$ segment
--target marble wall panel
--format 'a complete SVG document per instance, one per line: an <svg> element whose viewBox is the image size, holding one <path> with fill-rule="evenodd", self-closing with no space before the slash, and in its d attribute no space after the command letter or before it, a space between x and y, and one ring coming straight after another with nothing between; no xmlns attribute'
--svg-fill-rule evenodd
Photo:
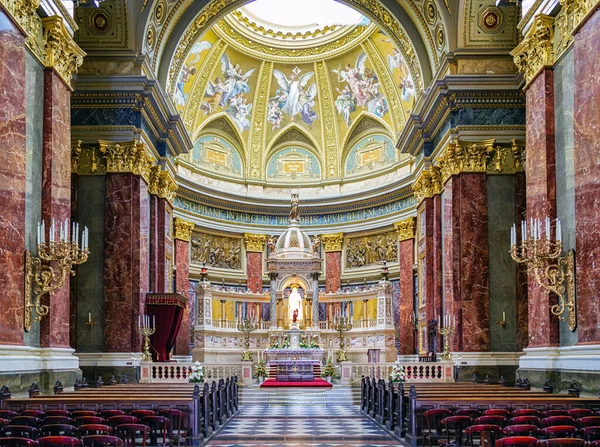
<svg viewBox="0 0 600 447"><path fill-rule="evenodd" d="M35 251L37 247L37 225L42 219L41 207L42 171L43 117L44 79L44 67L27 50L25 53L26 75L25 79L27 116L26 123L27 166L26 170L27 184L25 210L26 219L25 224L25 248ZM30 346L39 346L40 327L38 323L34 323L31 330L23 335L25 343Z"/></svg>
<svg viewBox="0 0 600 447"><path fill-rule="evenodd" d="M160 222L159 203L159 198L154 195L150 195L150 228L149 237L150 259L150 272L149 281L150 291L157 293L165 291L159 285L160 282L164 285L164 279L160 279L160 273L158 268L159 250L159 234L158 229L160 225L159 220Z"/></svg>
<svg viewBox="0 0 600 447"><path fill-rule="evenodd" d="M565 252L575 248L575 196L574 155L574 125L573 121L574 103L574 51L570 48L554 67L555 120L556 186L556 214L562 225L563 244ZM566 322L559 322L560 328L560 346L569 346L577 343L577 332L571 332Z"/></svg>
<svg viewBox="0 0 600 447"><path fill-rule="evenodd" d="M517 351L517 307L516 296L517 279L516 275L517 265L512 259L509 253L510 243L510 229L514 223L515 195L515 181L513 176L488 176L487 183L488 230L489 268L489 286L490 350L504 352ZM507 323L504 328L497 323L502 320L504 312Z"/></svg>
<svg viewBox="0 0 600 447"><path fill-rule="evenodd" d="M516 314L517 336L517 350L520 351L528 346L529 340L528 317L528 275L526 266L523 263L516 265ZM517 238L521 240L521 232L519 222L526 218L526 179L524 173L519 173L514 175L515 203L515 221L517 224Z"/></svg>
<svg viewBox="0 0 600 447"><path fill-rule="evenodd" d="M188 299L188 305L184 312L180 329L176 340L175 355L190 355L190 330L191 326L190 313L190 299L188 291L189 285L189 242L177 239L176 238L175 243L176 278L175 285L176 292L185 295Z"/></svg>
<svg viewBox="0 0 600 447"><path fill-rule="evenodd" d="M555 150L554 91L553 70L545 69L532 81L526 92L527 112L527 131L526 140L528 149L526 158L527 194L527 218L542 218L549 217L553 220L556 216L556 173ZM550 298L547 292L538 285L530 275L528 292L529 332L529 347L557 346L559 342L558 320L550 313L550 305L555 302L555 298Z"/></svg>
<svg viewBox="0 0 600 447"><path fill-rule="evenodd" d="M341 287L341 275L342 251L335 251L333 252L326 252L326 274L325 272L326 289L327 293L333 293L338 291Z"/></svg>
<svg viewBox="0 0 600 447"><path fill-rule="evenodd" d="M577 268L577 286L579 343L600 343L600 300L597 295L600 288L600 214L600 122L598 114L600 109L600 76L598 76L598 66L600 58L600 12L596 9L575 35L574 54L575 63L574 126L575 156L574 160L575 190Z"/></svg>
<svg viewBox="0 0 600 447"><path fill-rule="evenodd" d="M26 74L24 38L3 11L0 10L0 85L3 91L3 103L0 109L0 181L0 206L2 210L0 217L0 266L0 283L3 287L0 303L3 310L0 314L0 344L23 344L23 255L25 248L26 146L26 96L24 79Z"/></svg>
<svg viewBox="0 0 600 447"><path fill-rule="evenodd" d="M413 275L414 253L414 239L410 239L399 242L400 295L399 308L400 306L399 329L400 355L410 355L414 354L414 331L413 327L414 311L414 286Z"/></svg>
<svg viewBox="0 0 600 447"><path fill-rule="evenodd" d="M254 293L262 292L262 285L263 263L263 254L259 252L247 252L246 255L247 283L247 289Z"/></svg>
<svg viewBox="0 0 600 447"><path fill-rule="evenodd" d="M443 285L442 256L443 258L442 214L443 212L441 195L437 195L432 198L433 209L432 230L432 252L433 256L432 279L433 288L432 293L433 298L432 303L432 307L430 308L429 319L437 319L442 313L443 293L442 289ZM438 331L437 338L437 346L439 349L442 345L442 337Z"/></svg>
<svg viewBox="0 0 600 447"><path fill-rule="evenodd" d="M442 258L442 269L443 285L442 289L443 297L443 307L440 313L442 316L448 314L455 318L457 326L460 325L460 306L459 281L453 265L460 265L460 243L459 234L456 234L453 223L455 219L454 214L456 211L454 204L454 193L453 195L454 178L450 178L444 186L444 190L441 196L442 210L442 245L443 249ZM461 337L457 329L450 340L450 346L451 350L458 351L462 349L460 343Z"/></svg>

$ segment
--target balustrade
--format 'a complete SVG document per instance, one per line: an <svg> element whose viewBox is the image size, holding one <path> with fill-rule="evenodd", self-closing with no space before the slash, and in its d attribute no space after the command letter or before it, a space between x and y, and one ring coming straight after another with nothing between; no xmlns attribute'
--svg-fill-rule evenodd
<svg viewBox="0 0 600 447"><path fill-rule="evenodd" d="M175 363L143 362L141 366L141 374L140 383L187 383L192 370L193 362L179 363ZM209 365L203 364L205 380L216 380L223 379L234 376L241 376L242 370L241 365L227 365L223 364L213 365Z"/></svg>

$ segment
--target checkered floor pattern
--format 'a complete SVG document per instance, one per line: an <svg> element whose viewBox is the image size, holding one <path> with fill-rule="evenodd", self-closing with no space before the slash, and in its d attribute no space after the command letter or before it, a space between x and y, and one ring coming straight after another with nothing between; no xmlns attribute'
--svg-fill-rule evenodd
<svg viewBox="0 0 600 447"><path fill-rule="evenodd" d="M401 445L369 419L363 417L357 406L325 406L321 407L311 406L268 406L250 405L241 407L239 413L208 443L208 447L315 447L360 446L364 447L397 446Z"/></svg>

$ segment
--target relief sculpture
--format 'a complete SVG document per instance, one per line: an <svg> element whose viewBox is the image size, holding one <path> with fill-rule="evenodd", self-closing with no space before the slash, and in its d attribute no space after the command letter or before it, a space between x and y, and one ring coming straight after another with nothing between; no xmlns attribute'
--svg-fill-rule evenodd
<svg viewBox="0 0 600 447"><path fill-rule="evenodd" d="M346 268L358 268L365 267L384 262L397 262L398 257L397 236L393 231L386 233L354 238L349 239L346 249Z"/></svg>
<svg viewBox="0 0 600 447"><path fill-rule="evenodd" d="M194 233L191 242L191 262L197 264L205 264L212 267L237 270L241 270L241 239L232 238L201 233Z"/></svg>

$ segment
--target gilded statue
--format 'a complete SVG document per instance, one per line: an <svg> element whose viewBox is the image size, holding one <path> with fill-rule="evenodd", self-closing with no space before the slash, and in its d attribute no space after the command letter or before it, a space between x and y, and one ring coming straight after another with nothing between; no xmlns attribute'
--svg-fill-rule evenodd
<svg viewBox="0 0 600 447"><path fill-rule="evenodd" d="M289 214L289 220L292 221L298 221L299 219L299 209L298 211L299 194L297 193L292 193L291 202L291 208Z"/></svg>
<svg viewBox="0 0 600 447"><path fill-rule="evenodd" d="M317 254L319 254L319 250L321 242L321 240L319 236L317 235L315 235L312 240L312 253Z"/></svg>

